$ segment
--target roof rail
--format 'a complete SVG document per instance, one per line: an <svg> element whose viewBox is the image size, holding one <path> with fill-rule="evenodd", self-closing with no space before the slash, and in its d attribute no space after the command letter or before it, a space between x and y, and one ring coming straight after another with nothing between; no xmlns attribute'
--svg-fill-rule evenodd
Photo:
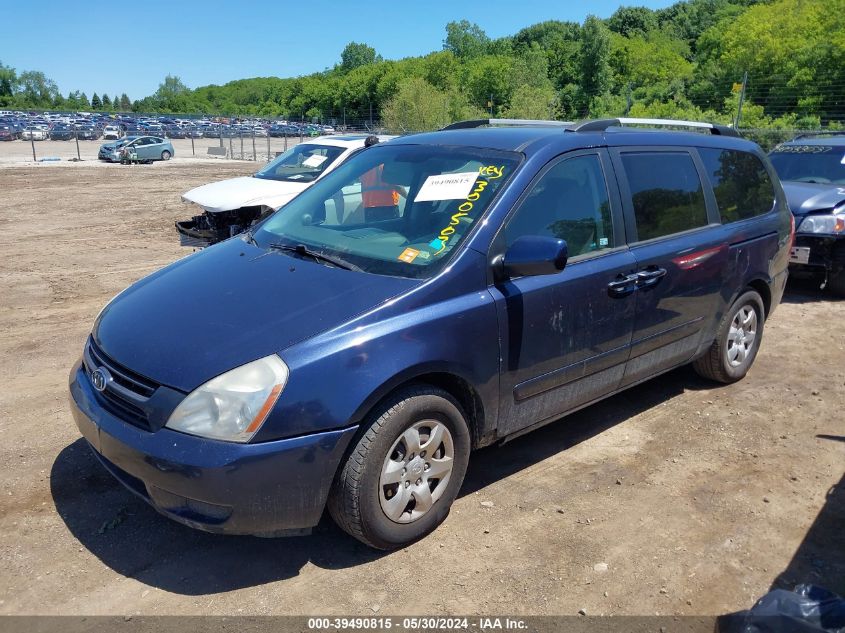
<svg viewBox="0 0 845 633"><path fill-rule="evenodd" d="M576 132L605 131L610 127L616 127L628 125L649 125L671 127L681 127L700 128L709 130L711 134L737 137L741 136L736 129L726 126L704 122L664 119L634 118L615 118L613 119L605 119L587 120L569 127L568 131Z"/></svg>
<svg viewBox="0 0 845 633"><path fill-rule="evenodd" d="M552 120L505 119L491 119L481 119L460 121L453 123L441 128L441 131L476 128L484 125L523 126L572 126L573 122L568 122Z"/></svg>

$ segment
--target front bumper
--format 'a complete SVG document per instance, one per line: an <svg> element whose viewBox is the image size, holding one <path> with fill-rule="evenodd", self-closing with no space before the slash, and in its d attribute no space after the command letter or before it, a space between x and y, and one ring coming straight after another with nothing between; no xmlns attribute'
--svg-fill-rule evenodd
<svg viewBox="0 0 845 633"><path fill-rule="evenodd" d="M790 268L793 272L804 273L822 273L826 271L834 275L845 268L845 236L817 235L797 233L795 237L790 259Z"/></svg>
<svg viewBox="0 0 845 633"><path fill-rule="evenodd" d="M256 444L239 444L199 438L164 428L151 433L124 422L104 409L81 365L77 363L69 374L70 402L75 422L101 462L121 483L167 517L201 530L219 533L275 536L306 531L317 524L322 514L334 474L357 427Z"/></svg>
<svg viewBox="0 0 845 633"><path fill-rule="evenodd" d="M198 227L198 219L194 218L190 220L176 221L175 224L180 240L180 245L198 248L204 248L220 241L225 238L221 237L218 232L212 229L205 229Z"/></svg>

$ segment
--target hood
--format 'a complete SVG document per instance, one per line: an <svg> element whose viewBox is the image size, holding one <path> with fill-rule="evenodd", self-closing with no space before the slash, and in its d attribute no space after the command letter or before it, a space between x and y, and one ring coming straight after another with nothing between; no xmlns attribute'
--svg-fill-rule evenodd
<svg viewBox="0 0 845 633"><path fill-rule="evenodd" d="M419 284L419 280L374 275L344 270L249 245L240 238L233 238L187 257L139 281L112 300L98 317L93 330L93 337L102 350L116 362L156 382L187 392L218 375L248 362L283 350L296 343L339 325L361 313L372 309Z"/></svg>
<svg viewBox="0 0 845 633"><path fill-rule="evenodd" d="M112 149L116 148L129 141L125 139L119 139L114 141L102 144L100 148Z"/></svg>
<svg viewBox="0 0 845 633"><path fill-rule="evenodd" d="M258 206L264 204L273 208L280 206L308 187L309 183L296 183L271 180L249 176L225 180L212 183L195 188L182 195L183 200L197 203L207 211L218 212L233 210L248 206Z"/></svg>
<svg viewBox="0 0 845 633"><path fill-rule="evenodd" d="M810 183L791 181L782 181L783 188L786 194L790 209L795 216L803 216L812 212L832 209L845 201L845 186L841 185Z"/></svg>

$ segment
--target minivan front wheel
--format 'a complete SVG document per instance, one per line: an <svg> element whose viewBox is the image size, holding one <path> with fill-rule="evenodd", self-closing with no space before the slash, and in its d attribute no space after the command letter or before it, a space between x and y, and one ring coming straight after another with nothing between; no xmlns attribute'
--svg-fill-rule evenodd
<svg viewBox="0 0 845 633"><path fill-rule="evenodd" d="M748 290L737 299L726 313L721 323L716 337L707 352L692 364L698 374L712 380L724 383L731 383L742 379L748 372L756 357L761 342L765 317L764 304L759 294L753 290Z"/></svg>
<svg viewBox="0 0 845 633"><path fill-rule="evenodd" d="M329 499L329 511L340 527L359 540L377 549L391 549L412 543L432 531L444 521L463 481L470 450L470 436L465 416L459 404L445 391L432 387L420 385L401 390L380 405L369 418L369 426L359 438L335 479Z"/></svg>

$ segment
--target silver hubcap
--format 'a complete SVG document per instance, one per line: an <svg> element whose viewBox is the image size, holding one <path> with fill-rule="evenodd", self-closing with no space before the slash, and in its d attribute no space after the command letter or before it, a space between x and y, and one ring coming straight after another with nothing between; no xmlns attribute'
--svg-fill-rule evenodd
<svg viewBox="0 0 845 633"><path fill-rule="evenodd" d="M450 431L444 424L433 420L426 420L414 424L396 440L383 464L379 482L379 499L382 510L389 519L398 523L410 523L419 519L427 513L447 488L454 462L454 445Z"/></svg>
<svg viewBox="0 0 845 633"><path fill-rule="evenodd" d="M738 367L746 362L753 348L756 339L758 321L756 312L752 306L746 305L739 309L732 320L728 336L726 353L729 364L733 367Z"/></svg>

